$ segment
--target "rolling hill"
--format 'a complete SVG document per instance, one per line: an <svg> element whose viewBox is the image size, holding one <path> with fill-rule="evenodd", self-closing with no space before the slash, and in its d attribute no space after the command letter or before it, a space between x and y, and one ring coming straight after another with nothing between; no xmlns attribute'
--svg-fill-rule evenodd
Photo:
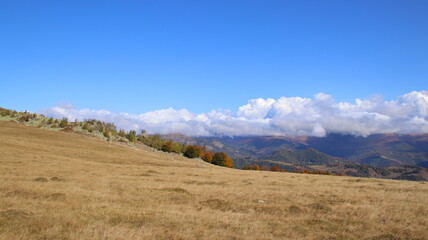
<svg viewBox="0 0 428 240"><path fill-rule="evenodd" d="M416 182L348 177L237 170L208 164L198 159L188 159L175 154L159 152L143 145L130 145L126 143L109 142L97 137L61 131L55 131L26 126L17 122L0 121L0 239L161 239L425 239L428 234L428 185L424 182Z"/></svg>

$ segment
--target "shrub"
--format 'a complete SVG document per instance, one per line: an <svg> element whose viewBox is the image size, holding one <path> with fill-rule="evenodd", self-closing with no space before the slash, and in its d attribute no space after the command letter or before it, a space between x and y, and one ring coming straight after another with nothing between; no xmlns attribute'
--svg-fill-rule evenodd
<svg viewBox="0 0 428 240"><path fill-rule="evenodd" d="M65 128L68 124L68 119L67 118L63 118L59 124L60 129L61 128Z"/></svg>
<svg viewBox="0 0 428 240"><path fill-rule="evenodd" d="M105 123L104 125L106 130L109 130L111 132L117 132L117 130L116 126L112 123Z"/></svg>
<svg viewBox="0 0 428 240"><path fill-rule="evenodd" d="M166 142L162 145L162 146L161 150L165 152L170 152L179 153L181 152L181 148L180 144L172 141L168 141Z"/></svg>
<svg viewBox="0 0 428 240"><path fill-rule="evenodd" d="M118 135L121 137L125 137L126 136L126 132L122 129L120 129Z"/></svg>
<svg viewBox="0 0 428 240"><path fill-rule="evenodd" d="M83 127L82 128L82 129L87 131L91 133L92 133L94 129L92 125L88 123L84 123Z"/></svg>
<svg viewBox="0 0 428 240"><path fill-rule="evenodd" d="M173 152L173 143L172 141L169 141L165 142L162 146L161 150L165 152Z"/></svg>
<svg viewBox="0 0 428 240"><path fill-rule="evenodd" d="M63 131L68 132L73 132L73 128L70 126L66 126L63 130Z"/></svg>
<svg viewBox="0 0 428 240"><path fill-rule="evenodd" d="M214 154L213 158L212 163L216 165L228 167L233 168L233 163L232 161L226 153L220 152L218 152Z"/></svg>
<svg viewBox="0 0 428 240"><path fill-rule="evenodd" d="M13 114L17 112L14 111L2 108L0 108L0 115L2 116L15 115Z"/></svg>
<svg viewBox="0 0 428 240"><path fill-rule="evenodd" d="M129 134L126 134L126 138L130 141L135 143L136 142L137 142L136 132L135 130L131 130L127 133Z"/></svg>
<svg viewBox="0 0 428 240"><path fill-rule="evenodd" d="M252 165L246 166L245 166L241 169L245 170L263 170L259 165L255 164Z"/></svg>
<svg viewBox="0 0 428 240"><path fill-rule="evenodd" d="M189 158L197 158L202 156L203 151L202 147L193 145L189 145L185 147L184 156L188 157Z"/></svg>
<svg viewBox="0 0 428 240"><path fill-rule="evenodd" d="M150 135L146 137L139 135L142 136L138 139L141 139L143 143L151 147L155 148L161 151L163 144L164 146L165 140L162 139L160 135L156 134L153 135Z"/></svg>
<svg viewBox="0 0 428 240"><path fill-rule="evenodd" d="M107 129L106 129L103 134L108 140L111 140L112 134L111 130Z"/></svg>
<svg viewBox="0 0 428 240"><path fill-rule="evenodd" d="M105 124L103 122L99 121L96 120L94 123L94 129L100 132L104 132L105 130Z"/></svg>
<svg viewBox="0 0 428 240"><path fill-rule="evenodd" d="M32 115L28 114L26 114L21 117L19 119L20 122L28 122L32 117Z"/></svg>
<svg viewBox="0 0 428 240"><path fill-rule="evenodd" d="M208 151L207 151L203 154L202 159L205 161L211 163L213 159L213 153Z"/></svg>
<svg viewBox="0 0 428 240"><path fill-rule="evenodd" d="M282 169L277 166L272 166L270 170L271 171L280 172L284 172L286 171Z"/></svg>

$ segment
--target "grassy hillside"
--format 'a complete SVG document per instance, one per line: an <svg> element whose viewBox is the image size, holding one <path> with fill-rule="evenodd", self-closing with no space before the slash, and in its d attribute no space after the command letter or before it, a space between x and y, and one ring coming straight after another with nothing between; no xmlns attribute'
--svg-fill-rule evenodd
<svg viewBox="0 0 428 240"><path fill-rule="evenodd" d="M142 146L138 148L106 141L98 138L71 133L45 130L16 123L0 121L0 240L17 239L425 239L428 235L428 184L424 182L415 182L330 176L236 170L207 164L201 160L184 158L176 154L161 153Z"/></svg>

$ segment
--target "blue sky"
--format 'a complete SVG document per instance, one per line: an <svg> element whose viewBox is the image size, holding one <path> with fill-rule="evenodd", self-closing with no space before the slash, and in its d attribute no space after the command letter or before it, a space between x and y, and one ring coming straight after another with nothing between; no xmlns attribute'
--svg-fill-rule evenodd
<svg viewBox="0 0 428 240"><path fill-rule="evenodd" d="M352 102L357 98L365 98L379 94L390 100L412 91L428 90L428 1L361 0L355 1L316 0L312 1L162 1L0 1L0 79L1 85L0 106L13 109L35 111L54 106L59 102L70 102L78 109L104 109L114 112L141 113L169 108L186 109L193 113L201 113L220 108L235 111L249 100L257 98L303 97L307 98L321 92L332 95L338 101Z"/></svg>

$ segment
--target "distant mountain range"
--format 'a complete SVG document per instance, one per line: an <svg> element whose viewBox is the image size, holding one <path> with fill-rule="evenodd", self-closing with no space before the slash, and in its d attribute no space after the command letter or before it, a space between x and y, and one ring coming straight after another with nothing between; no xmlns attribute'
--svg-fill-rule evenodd
<svg viewBox="0 0 428 240"><path fill-rule="evenodd" d="M169 139L187 144L194 144L202 146L211 151L223 151L232 157L237 168L241 168L246 165L257 164L263 166L272 166L276 165L288 171L317 170L353 176L416 180L428 180L428 134L412 135L386 134L373 135L366 137L361 137L349 135L331 134L325 137L265 136L235 137L190 137L179 134L162 135L164 139Z"/></svg>

